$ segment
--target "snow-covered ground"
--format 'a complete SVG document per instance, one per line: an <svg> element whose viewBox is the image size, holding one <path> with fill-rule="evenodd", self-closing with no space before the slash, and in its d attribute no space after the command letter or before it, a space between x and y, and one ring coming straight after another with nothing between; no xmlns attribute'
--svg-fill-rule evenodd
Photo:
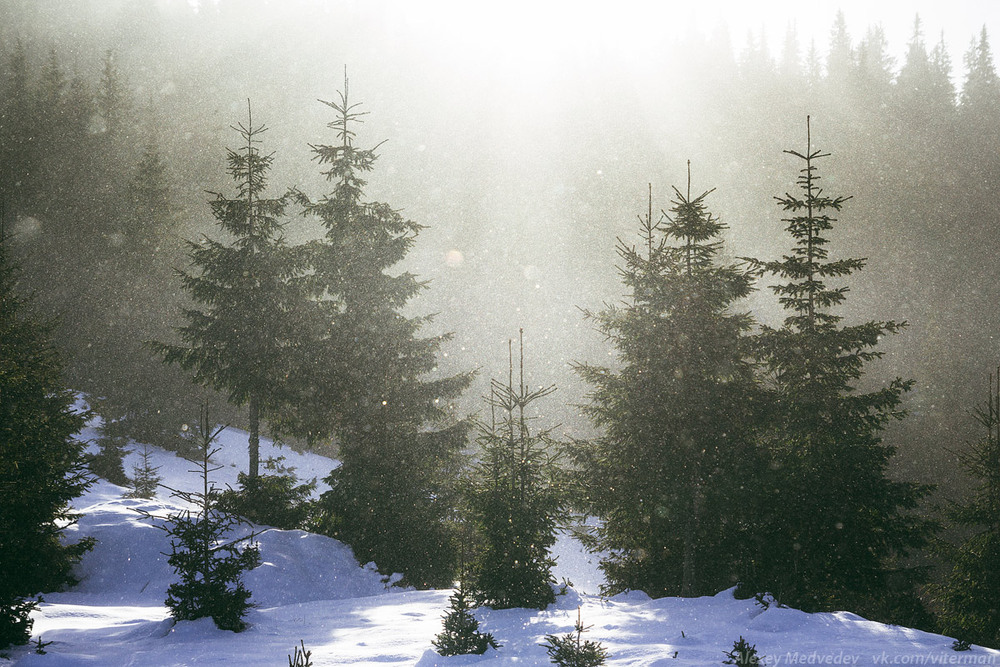
<svg viewBox="0 0 1000 667"><path fill-rule="evenodd" d="M181 507L165 493L150 501L122 499L123 489L102 481L74 503L85 516L69 532L72 539L89 535L99 541L79 567L80 584L67 592L48 594L35 614L34 634L49 643L43 656L28 646L4 652L0 665L84 665L153 667L163 665L286 665L294 647L303 639L315 665L548 665L547 654L539 644L546 635L571 632L579 606L585 624L592 626L586 638L602 642L611 652L610 665L717 665L740 636L755 644L768 665L867 665L1000 664L1000 652L977 647L961 654L951 650L952 639L906 628L870 622L852 613L810 614L787 608L762 609L752 601L734 599L730 591L704 598L651 600L640 592L603 599L595 595L601 579L593 561L568 536L559 540L557 578L567 577L576 584L546 610L477 610L483 631L491 632L503 646L482 656L439 657L431 648L451 591L418 591L387 588L383 576L355 561L350 549L337 541L299 531L264 530L258 539L264 564L244 577L257 605L248 615L249 629L239 634L216 629L210 619L173 624L163 603L167 586L175 579L162 552L170 550L166 535L133 510L143 509L160 516ZM233 484L246 459L246 434L232 428L220 435L218 461L224 467L212 476L217 486ZM283 455L301 478L324 477L333 463L324 457L277 449L265 440L261 457ZM165 484L177 488L196 488L199 479L188 472L193 465L166 451L151 449ZM125 462L128 473L138 457L133 452ZM89 428L81 437L94 437Z"/></svg>

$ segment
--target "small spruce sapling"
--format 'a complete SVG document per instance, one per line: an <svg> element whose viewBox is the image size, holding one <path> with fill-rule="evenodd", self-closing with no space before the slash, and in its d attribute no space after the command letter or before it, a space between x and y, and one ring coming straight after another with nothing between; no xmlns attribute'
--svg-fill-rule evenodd
<svg viewBox="0 0 1000 667"><path fill-rule="evenodd" d="M261 562L259 550L254 541L255 533L235 538L228 537L234 528L244 522L240 518L222 513L216 503L218 492L209 479L210 474L222 466L212 466L211 457L219 451L211 445L226 426L210 429L207 411L202 409L198 434L201 456L194 471L202 477L202 491L188 492L170 489L172 496L196 507L196 515L189 510L168 516L165 525L158 526L171 537L171 552L167 560L182 581L169 585L165 602L175 620L194 620L210 616L220 629L238 632L246 628L243 617L252 604L249 600L251 593L240 580L243 572L257 567ZM144 510L135 510L148 518L157 518ZM249 540L250 545L240 546Z"/></svg>
<svg viewBox="0 0 1000 667"><path fill-rule="evenodd" d="M739 667L755 667L763 663L765 656L758 654L755 645L751 645L741 636L734 644L732 650L725 652L726 658L722 663L728 665L735 665Z"/></svg>
<svg viewBox="0 0 1000 667"><path fill-rule="evenodd" d="M496 649L500 647L491 633L483 633L479 631L479 625L477 620L470 612L469 594L466 590L463 582L459 582L458 588L450 598L450 608L443 618L444 622L443 630L432 642L437 652L443 656L470 654L482 655L489 647Z"/></svg>
<svg viewBox="0 0 1000 667"><path fill-rule="evenodd" d="M575 624L574 631L563 636L547 635L542 644L546 649L552 663L564 667L596 667L604 664L609 656L607 650L601 643L588 640L582 640L582 634L592 626L583 626L581 612L578 607L578 616Z"/></svg>
<svg viewBox="0 0 1000 667"><path fill-rule="evenodd" d="M510 371L506 385L493 379L488 403L492 416L490 423L480 425L479 444L482 450L481 461L473 472L468 497L471 523L475 526L482 545L471 567L470 584L477 601L497 609L518 607L542 609L554 601L552 568L555 562L548 551L554 543L558 523L563 519L562 496L557 484L558 472L552 439L547 431L530 433L525 410L532 402L553 393L555 386L530 391L524 382L523 337L522 331L519 387L513 387L512 342L510 346Z"/></svg>
<svg viewBox="0 0 1000 667"><path fill-rule="evenodd" d="M36 639L34 646L34 652L39 655L44 655L48 652L44 649L53 643L52 641L44 642L40 634Z"/></svg>
<svg viewBox="0 0 1000 667"><path fill-rule="evenodd" d="M293 656L288 656L289 667L312 667L311 658L311 651L305 650L304 641L300 640L301 649L295 646Z"/></svg>
<svg viewBox="0 0 1000 667"><path fill-rule="evenodd" d="M144 446L140 454L140 463L133 466L132 490L127 493L125 497L148 499L153 498L162 479L157 473L160 467L151 465L151 453L148 446Z"/></svg>

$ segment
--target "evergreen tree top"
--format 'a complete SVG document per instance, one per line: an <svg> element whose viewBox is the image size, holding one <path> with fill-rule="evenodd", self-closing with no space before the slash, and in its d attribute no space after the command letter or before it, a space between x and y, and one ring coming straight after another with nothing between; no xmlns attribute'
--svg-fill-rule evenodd
<svg viewBox="0 0 1000 667"><path fill-rule="evenodd" d="M847 287L829 288L823 279L846 276L864 267L866 259L857 258L828 261L827 240L823 234L831 230L836 219L829 213L840 211L850 196L827 196L819 184L820 179L815 162L830 155L812 147L810 123L807 116L807 145L804 153L788 149L784 152L800 159L805 163L796 182L801 192L798 196L790 193L775 198L784 211L791 215L781 220L787 224L786 230L796 242L790 254L777 261L748 260L756 270L790 280L771 287L779 297L781 305L795 314L786 319L786 325L799 330L812 329L823 324L832 325L841 319L827 312L831 308L841 304L846 299Z"/></svg>
<svg viewBox="0 0 1000 667"><path fill-rule="evenodd" d="M370 149L357 148L354 144L356 136L353 126L364 122L363 118L368 112L358 110L362 103L351 103L349 93L349 81L345 67L344 84L343 90L338 92L338 101L317 100L335 111L338 116L326 126L335 131L339 143L330 145L321 144L311 145L316 162L327 167L322 173L328 181L335 184L335 191L326 198L336 200L341 206L360 203L366 181L359 175L372 171L378 157L376 150L381 143Z"/></svg>
<svg viewBox="0 0 1000 667"><path fill-rule="evenodd" d="M961 106L967 109L977 110L981 113L987 114L1000 108L1000 79L997 74L992 55L987 31L984 24L978 39L972 38L969 49L964 56L966 75L961 95Z"/></svg>
<svg viewBox="0 0 1000 667"><path fill-rule="evenodd" d="M672 187L676 197L672 200L671 216L663 213L668 222L663 228L667 237L678 241L682 244L673 250L672 254L682 265L684 272L689 276L707 269L713 265L714 258L722 246L722 241L713 241L728 227L708 211L705 202L706 197L713 192L714 188L704 192L695 198L691 198L691 177L690 160L687 165L687 189L684 195L678 188Z"/></svg>
<svg viewBox="0 0 1000 667"><path fill-rule="evenodd" d="M645 254L619 239L618 252L625 263L620 269L623 282L628 286L637 305L643 304L658 312L672 312L675 308L696 313L721 313L735 301L748 295L752 290L752 275L738 266L720 264L717 257L724 244L719 235L728 227L707 210L706 200L714 188L692 198L689 162L686 193L675 187L669 213L662 210L660 219L654 219L652 207L652 189L650 185L649 209L645 218L640 217L640 233L645 245ZM620 319L621 314L616 308L610 308L594 317L597 321L609 324Z"/></svg>
<svg viewBox="0 0 1000 667"><path fill-rule="evenodd" d="M286 196L268 199L262 196L267 187L267 174L273 164L273 154L262 154L259 148L260 136L268 130L264 125L254 126L250 104L248 99L248 120L246 125L240 123L231 127L245 142L238 150L227 149L227 172L237 186L237 197L229 198L220 193L213 193L216 199L209 203L220 226L235 237L237 246L260 251L274 239L281 227L278 218L283 215L286 204Z"/></svg>

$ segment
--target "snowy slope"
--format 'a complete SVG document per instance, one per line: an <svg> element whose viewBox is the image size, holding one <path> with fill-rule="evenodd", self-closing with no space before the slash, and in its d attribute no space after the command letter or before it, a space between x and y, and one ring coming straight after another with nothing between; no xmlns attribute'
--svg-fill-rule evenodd
<svg viewBox="0 0 1000 667"><path fill-rule="evenodd" d="M1000 664L1000 652L977 648L965 653L952 652L950 639L914 630L870 622L850 613L814 614L779 608L762 609L750 601L735 600L730 591L706 598L652 600L638 592L606 600L571 589L546 611L478 609L483 630L492 632L502 647L485 655L442 658L431 650L450 591L403 591L388 588L374 568L358 566L349 548L332 539L297 531L264 530L259 539L264 564L245 576L257 607L248 614L249 630L239 634L217 630L210 619L173 625L163 604L166 588L174 579L162 553L169 550L165 534L133 510L137 508L162 515L180 507L165 495L148 501L122 499L122 489L102 481L74 503L85 516L70 531L71 537L95 536L99 543L79 567L80 584L69 591L47 595L36 614L34 632L50 644L42 656L25 647L7 652L0 665L99 665L103 666L230 665L286 665L293 646L303 639L315 665L549 665L541 642L546 634L570 632L579 605L591 639L602 641L611 653L611 665L718 665L737 638L746 636L771 665L828 664ZM567 576L589 593L600 583L592 559L566 538L562 538L557 549L563 562L558 576ZM246 457L245 434L231 429L220 437L222 469L213 476L217 485L233 484ZM334 463L315 454L300 455L262 441L262 457L282 454L302 478L323 477ZM166 484L187 489L197 484L189 463L155 448L152 453Z"/></svg>

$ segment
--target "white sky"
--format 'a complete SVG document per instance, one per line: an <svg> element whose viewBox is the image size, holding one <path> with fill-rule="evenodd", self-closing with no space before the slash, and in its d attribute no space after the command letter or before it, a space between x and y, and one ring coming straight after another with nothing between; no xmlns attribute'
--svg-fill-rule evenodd
<svg viewBox="0 0 1000 667"><path fill-rule="evenodd" d="M803 54L814 38L821 55L826 55L828 39L838 8L844 11L852 41L857 43L871 24L882 24L898 67L912 33L914 15L920 14L927 47L936 44L943 30L955 70L960 70L970 39L986 24L994 48L1000 40L1000 3L987 0L918 0L910 2L874 0L842 0L838 2L799 0L773 0L766 2L723 0L654 1L648 0L619 0L614 2L534 0L478 1L460 0L389 0L369 6L378 7L442 49L461 49L461 57L474 66L504 45L515 45L524 61L544 59L554 54L587 49L595 45L642 53L642 48L654 49L657 42L674 40L692 30L707 36L715 32L725 18L734 48L739 53L749 31L766 33L772 56L779 55L789 24L795 24ZM367 3L355 5L363 12Z"/></svg>

